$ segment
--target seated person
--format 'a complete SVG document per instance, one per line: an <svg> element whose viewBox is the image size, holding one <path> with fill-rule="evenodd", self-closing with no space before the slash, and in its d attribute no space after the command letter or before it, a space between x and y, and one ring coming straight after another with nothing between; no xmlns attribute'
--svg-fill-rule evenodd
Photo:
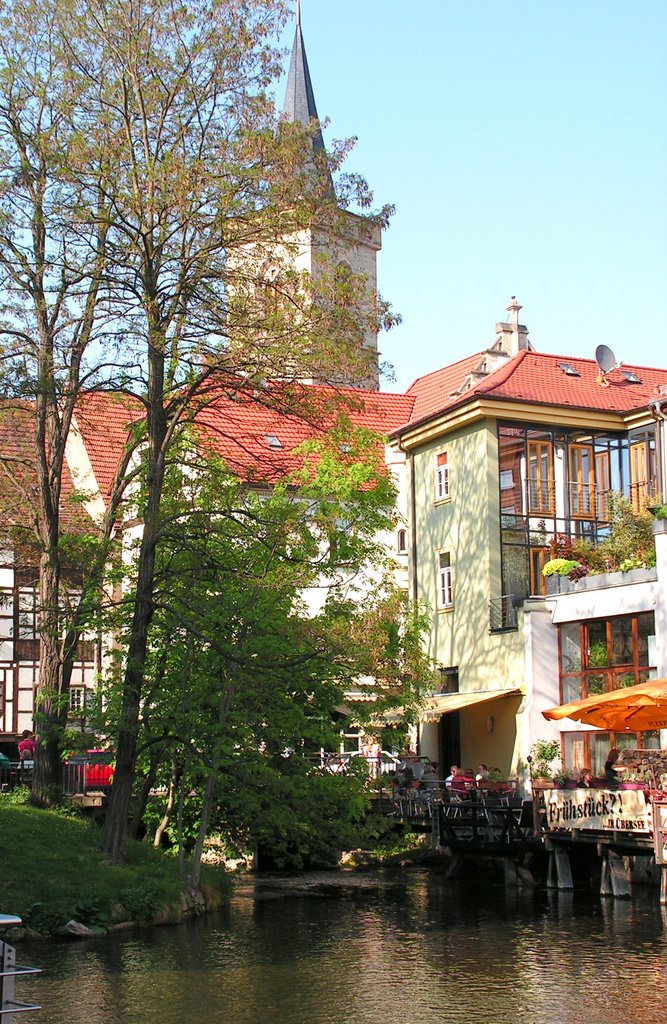
<svg viewBox="0 0 667 1024"><path fill-rule="evenodd" d="M456 765L452 765L450 769L449 775L445 779L445 786L450 787L452 782L454 778L460 774L460 768Z"/></svg>
<svg viewBox="0 0 667 1024"><path fill-rule="evenodd" d="M451 791L459 795L465 794L470 788L473 780L469 778L462 772L462 770L456 767L453 771L453 775L451 780L450 787Z"/></svg>
<svg viewBox="0 0 667 1024"><path fill-rule="evenodd" d="M22 734L22 738L18 745L19 758L22 762L27 760L31 761L34 760L35 740L32 733L27 729L25 729Z"/></svg>
<svg viewBox="0 0 667 1024"><path fill-rule="evenodd" d="M488 781L489 775L489 771L487 766L483 763L481 763L478 768L478 770L475 779L478 784Z"/></svg>
<svg viewBox="0 0 667 1024"><path fill-rule="evenodd" d="M581 770L579 778L577 782L577 788L592 788L593 775L590 769L586 768Z"/></svg>
<svg viewBox="0 0 667 1024"><path fill-rule="evenodd" d="M629 765L620 765L617 763L620 755L620 751L618 747L613 747L609 750L604 767L604 776L605 782L609 785L616 785L620 781L621 773L633 766Z"/></svg>

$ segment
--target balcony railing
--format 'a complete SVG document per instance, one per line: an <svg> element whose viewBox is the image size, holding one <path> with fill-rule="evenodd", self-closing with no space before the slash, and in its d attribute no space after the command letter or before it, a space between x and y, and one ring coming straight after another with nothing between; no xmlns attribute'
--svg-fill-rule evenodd
<svg viewBox="0 0 667 1024"><path fill-rule="evenodd" d="M505 595L498 598L494 598L489 601L489 626L490 632L498 632L518 629L517 609L521 606L524 599L521 595Z"/></svg>

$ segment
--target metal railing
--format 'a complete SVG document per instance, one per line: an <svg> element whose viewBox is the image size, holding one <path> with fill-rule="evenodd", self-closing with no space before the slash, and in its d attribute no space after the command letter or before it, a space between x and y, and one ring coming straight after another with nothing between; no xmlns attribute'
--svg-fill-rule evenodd
<svg viewBox="0 0 667 1024"><path fill-rule="evenodd" d="M521 605L523 598L518 595L505 595L498 598L489 599L489 626L490 632L497 632L505 630L512 630L518 628L517 608Z"/></svg>
<svg viewBox="0 0 667 1024"><path fill-rule="evenodd" d="M41 973L41 968L25 967L16 964L16 952L14 948L4 941L0 941L0 1018L3 1024L13 1024L15 1014L23 1012L41 1010L41 1005L20 1000L15 997L15 978ZM12 927L21 925L21 917L0 914L0 931Z"/></svg>

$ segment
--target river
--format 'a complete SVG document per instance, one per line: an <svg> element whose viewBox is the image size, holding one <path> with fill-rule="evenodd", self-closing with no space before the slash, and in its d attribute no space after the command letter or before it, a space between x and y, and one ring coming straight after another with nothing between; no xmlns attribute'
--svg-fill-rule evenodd
<svg viewBox="0 0 667 1024"><path fill-rule="evenodd" d="M20 945L17 960L43 967L42 976L23 980L16 994L42 1003L43 1011L17 1016L21 1024L384 1024L486 1024L615 1024L664 1024L667 1001L667 912L659 906L655 892L630 901L603 899L584 891L567 894L536 890L509 890L489 879L448 881L436 870L418 869L355 875L325 874L282 880L242 879L228 909L178 926L119 933L95 940Z"/></svg>

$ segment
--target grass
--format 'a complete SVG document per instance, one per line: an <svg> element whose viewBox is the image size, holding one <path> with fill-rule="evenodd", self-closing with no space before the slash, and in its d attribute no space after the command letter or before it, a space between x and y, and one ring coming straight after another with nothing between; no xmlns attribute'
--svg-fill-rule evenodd
<svg viewBox="0 0 667 1024"><path fill-rule="evenodd" d="M182 913L182 890L176 858L142 843L128 842L126 864L110 864L97 850L99 829L86 819L38 809L0 795L0 912L21 916L25 925L45 935L55 934L67 921L74 919L93 928L105 929L111 923L127 920L146 923L157 920L180 920ZM230 892L229 878L223 868L210 868L202 872L202 888L218 903Z"/></svg>

